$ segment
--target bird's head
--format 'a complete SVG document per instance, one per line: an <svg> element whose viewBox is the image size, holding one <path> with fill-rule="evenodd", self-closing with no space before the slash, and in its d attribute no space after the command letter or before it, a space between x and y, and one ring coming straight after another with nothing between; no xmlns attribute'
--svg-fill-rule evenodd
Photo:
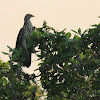
<svg viewBox="0 0 100 100"><path fill-rule="evenodd" d="M26 14L25 18L24 16L24 21L28 21L31 17L34 17L34 15L30 14Z"/></svg>

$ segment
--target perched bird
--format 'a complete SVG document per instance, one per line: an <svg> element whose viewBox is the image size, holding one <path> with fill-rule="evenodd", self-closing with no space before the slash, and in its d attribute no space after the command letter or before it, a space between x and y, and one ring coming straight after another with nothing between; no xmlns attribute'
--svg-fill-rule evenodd
<svg viewBox="0 0 100 100"><path fill-rule="evenodd" d="M23 66L29 67L31 64L31 53L29 49L27 47L27 42L26 38L27 36L32 34L33 30L33 28L32 24L30 20L31 17L35 17L34 16L30 14L26 14L26 16L24 18L24 24L22 28L20 29L17 39L16 43L16 47L15 48L19 50L20 50L20 46L21 47L25 49L25 54L26 52L25 57L25 61L23 62Z"/></svg>

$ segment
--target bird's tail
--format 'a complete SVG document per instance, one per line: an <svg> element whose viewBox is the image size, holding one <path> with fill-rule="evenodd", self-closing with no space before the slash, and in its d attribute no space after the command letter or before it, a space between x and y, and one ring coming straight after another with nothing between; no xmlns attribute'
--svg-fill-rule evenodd
<svg viewBox="0 0 100 100"><path fill-rule="evenodd" d="M31 53L29 52L27 52L26 57L25 66L28 68L31 64Z"/></svg>

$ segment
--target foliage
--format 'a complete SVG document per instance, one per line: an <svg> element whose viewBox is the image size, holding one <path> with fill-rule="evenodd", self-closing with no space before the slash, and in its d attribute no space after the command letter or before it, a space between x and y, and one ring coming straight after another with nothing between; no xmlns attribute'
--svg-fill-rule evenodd
<svg viewBox="0 0 100 100"><path fill-rule="evenodd" d="M100 24L92 26L96 28L94 28L86 30L82 33L81 29L79 27L78 32L73 30L71 30L77 34L72 38L71 39L71 34L70 32L66 33L65 30L59 32L54 29L54 28L47 26L47 22L44 22L42 28L37 28L37 31L33 32L32 36L28 36L27 38L28 44L27 46L32 50L38 47L38 48L40 52L41 53L37 54L38 60L41 60L41 63L39 63L39 68L37 69L38 71L39 69L41 78L40 78L42 86L47 92L47 99L50 100L99 100L100 98L100 56L99 58L100 52ZM19 55L23 54L19 51L15 51L18 53L13 57L8 54L9 53L4 53L8 55L9 55L11 59L9 63L11 67L8 71L9 75L14 77L10 79L13 79L17 81L9 80L11 83L15 82L18 87L15 89L13 86L13 91L17 89L17 90L21 89L22 93L26 93L24 92L27 87L28 89L30 85L28 81L23 78L23 81L17 79L15 74L12 74L12 70L17 71L12 68L19 70L17 69L21 68L24 57L20 58ZM6 77L2 71L3 74L1 74L3 79L2 79L5 84L9 84L7 83L7 79L2 76ZM17 62L17 68L15 64L15 63L11 63L15 61L16 62ZM9 52L13 52L16 50L12 51L12 48ZM23 77L25 73L21 73ZM33 74L34 78L35 77L37 76ZM7 64L7 68L10 68ZM5 90L7 91L8 89L7 87ZM22 87L25 88L23 91ZM7 78L9 79L8 75ZM5 86L2 88L4 89ZM2 95L6 92L3 93Z"/></svg>
<svg viewBox="0 0 100 100"><path fill-rule="evenodd" d="M38 48L41 50L40 55L37 55L41 61L41 63L39 65L39 69L41 73L40 75L41 77L41 83L44 89L47 90L48 94L47 95L48 99L53 100L67 99L76 100L74 99L83 100L90 100L95 99L99 100L100 98L100 94L97 92L100 91L100 77L99 79L100 73L100 61L99 57L100 53L100 24L96 25L95 26L94 24L95 28L86 30L82 33L80 27L77 32L73 30L71 30L78 34L79 35L75 35L73 38L69 38L71 37L71 33L69 31L68 33L64 32L64 30L60 32L56 31L55 30L54 28L47 26L46 22L45 21L42 28L38 28L37 30L38 31L33 33L33 41L37 41L33 43L40 47Z"/></svg>
<svg viewBox="0 0 100 100"><path fill-rule="evenodd" d="M0 60L0 100L41 100L41 98L39 97L43 96L43 92L40 87L39 87L35 81L35 76L34 74L30 75L25 73L24 71L23 73L22 66L21 68L20 63L16 64L18 63L15 64L11 59L6 63L5 63ZM7 55L9 54L5 53L3 54L7 54Z"/></svg>

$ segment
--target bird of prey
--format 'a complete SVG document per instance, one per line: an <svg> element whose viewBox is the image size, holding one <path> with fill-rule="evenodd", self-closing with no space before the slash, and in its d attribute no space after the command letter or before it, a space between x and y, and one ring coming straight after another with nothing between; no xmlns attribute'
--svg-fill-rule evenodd
<svg viewBox="0 0 100 100"><path fill-rule="evenodd" d="M32 24L30 20L31 17L35 17L34 16L30 14L26 14L26 16L24 18L24 24L22 28L20 29L17 39L16 43L16 47L14 47L18 50L20 50L20 46L21 47L25 50L26 55L25 53L25 61L23 62L23 66L29 67L31 64L31 53L29 49L27 47L27 42L26 37L32 34L33 30L33 28Z"/></svg>

